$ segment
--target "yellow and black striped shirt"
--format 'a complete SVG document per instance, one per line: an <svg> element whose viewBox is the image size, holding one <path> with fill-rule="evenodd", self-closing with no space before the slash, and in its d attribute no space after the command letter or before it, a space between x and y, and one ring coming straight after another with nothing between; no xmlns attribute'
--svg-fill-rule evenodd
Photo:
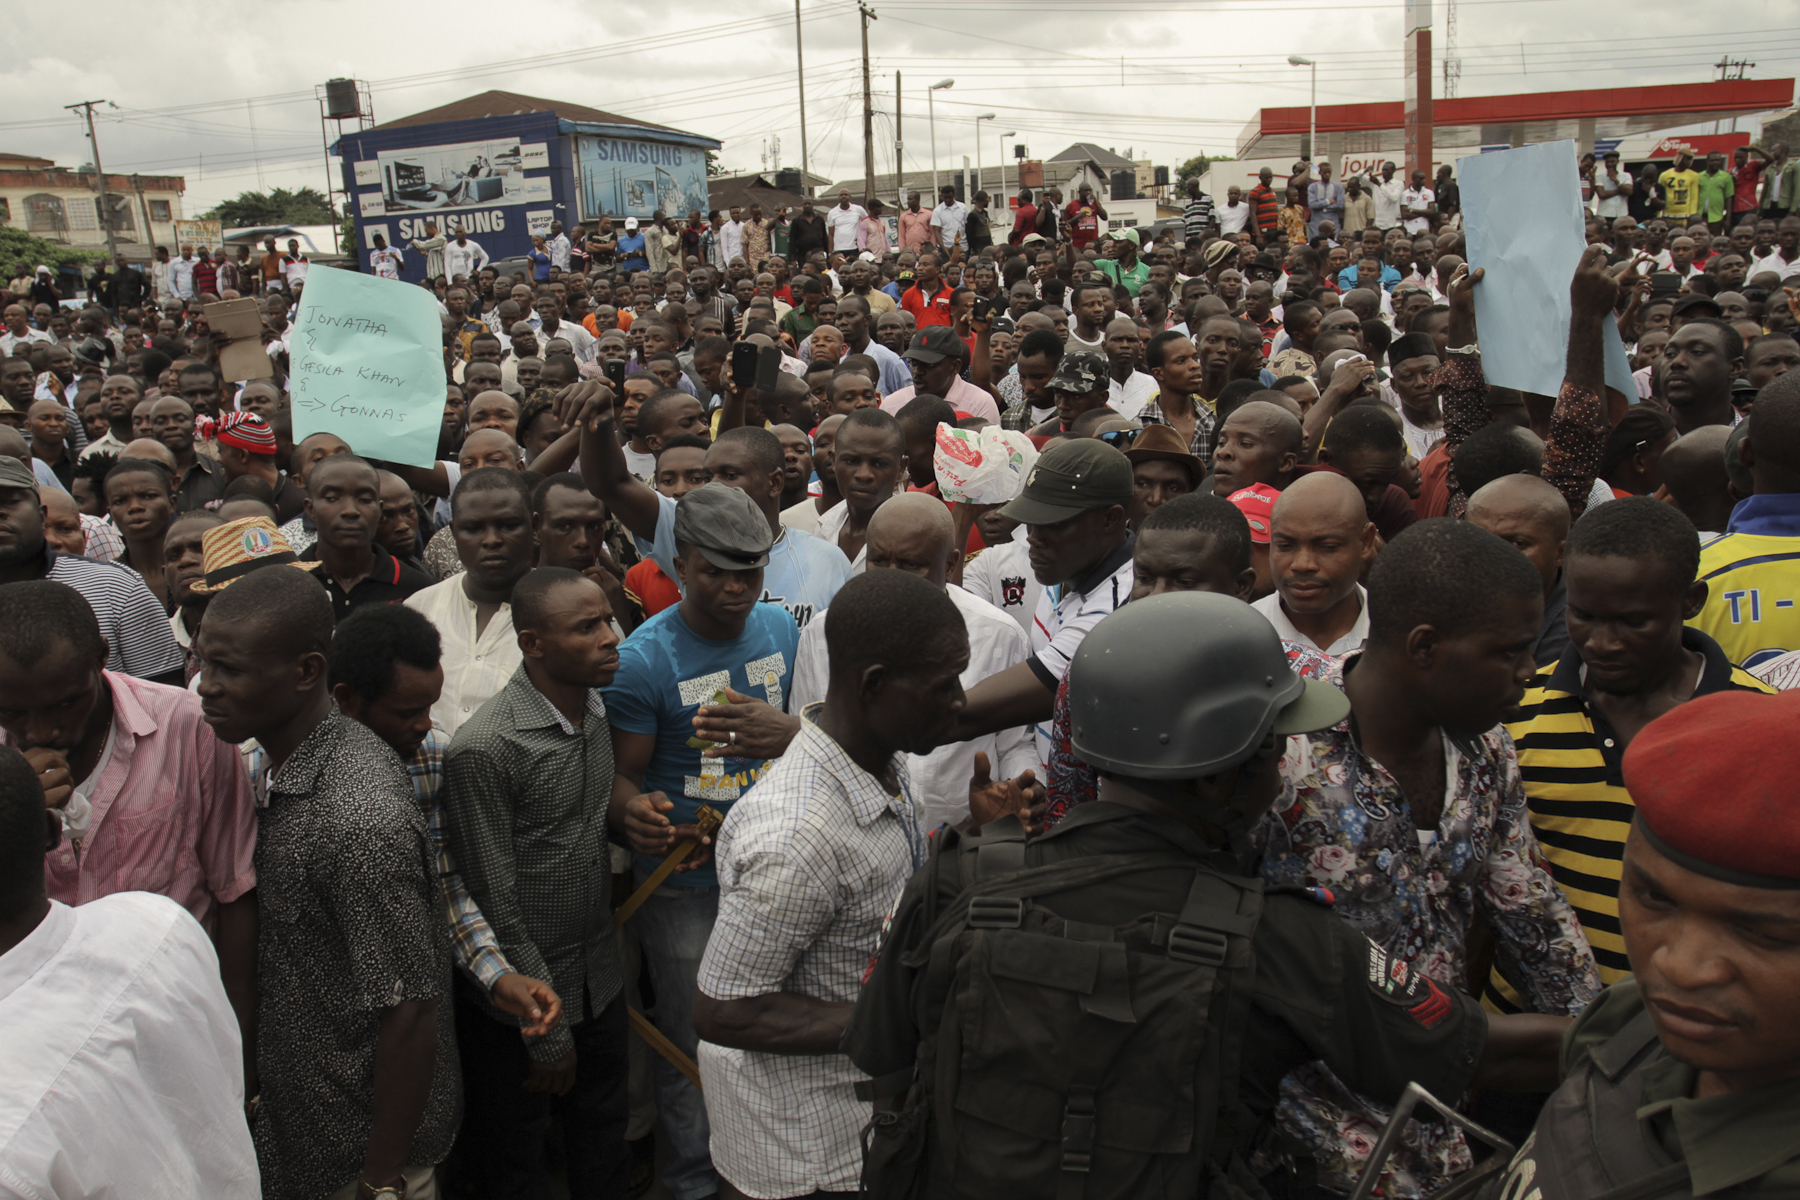
<svg viewBox="0 0 1800 1200"><path fill-rule="evenodd" d="M1556 880L1576 913L1595 956L1602 982L1609 985L1630 971L1617 912L1623 850L1635 809L1621 774L1624 746L1602 714L1591 707L1584 694L1582 661L1572 645L1556 663L1541 670L1523 697L1521 718L1507 725L1515 743L1533 830ZM1683 648L1701 653L1705 660L1695 696L1729 689L1772 693L1772 688L1730 662L1714 639L1690 626L1683 629ZM1520 1012L1519 993L1495 968L1483 996L1484 1005L1497 1012Z"/></svg>

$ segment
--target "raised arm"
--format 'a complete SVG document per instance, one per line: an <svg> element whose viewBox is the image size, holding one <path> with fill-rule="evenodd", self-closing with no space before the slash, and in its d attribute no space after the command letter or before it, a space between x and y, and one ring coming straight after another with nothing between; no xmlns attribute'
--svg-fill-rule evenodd
<svg viewBox="0 0 1800 1200"><path fill-rule="evenodd" d="M553 410L566 431L579 430L581 472L584 484L636 537L653 540L660 509L658 494L629 473L615 429L616 408L612 391L603 381L587 380L565 387L553 400Z"/></svg>

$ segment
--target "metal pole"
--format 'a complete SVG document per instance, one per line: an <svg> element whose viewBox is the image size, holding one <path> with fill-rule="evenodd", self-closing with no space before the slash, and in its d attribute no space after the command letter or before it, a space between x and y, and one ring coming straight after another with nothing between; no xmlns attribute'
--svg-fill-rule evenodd
<svg viewBox="0 0 1800 1200"><path fill-rule="evenodd" d="M969 191L969 203L973 205L974 192L982 190L982 171L979 144L980 139L979 124L982 118L978 117L975 123L975 170L974 185Z"/></svg>
<svg viewBox="0 0 1800 1200"><path fill-rule="evenodd" d="M802 149L803 195L811 195L811 189L806 177L810 174L808 144L804 111L804 77L803 48L801 30L800 0L795 0L797 77L799 96L799 115Z"/></svg>
<svg viewBox="0 0 1800 1200"><path fill-rule="evenodd" d="M896 171L895 176L896 198L896 219L905 202L903 179L903 146L901 120L902 98L902 73L896 70L895 146Z"/></svg>
<svg viewBox="0 0 1800 1200"><path fill-rule="evenodd" d="M109 268L115 264L117 259L116 245L110 210L106 197L105 178L93 122L93 105L108 102L104 100L91 100L67 106L66 110L83 109L94 162L96 192L98 200L99 216L105 236Z"/></svg>
<svg viewBox="0 0 1800 1200"><path fill-rule="evenodd" d="M1309 127L1308 156L1309 163L1317 157L1316 126L1316 61L1308 66L1311 80L1309 107Z"/></svg>
<svg viewBox="0 0 1800 1200"><path fill-rule="evenodd" d="M1010 210L1010 199L1006 179L1006 139L1016 135L1015 131L998 136L1001 143L999 150L1001 203Z"/></svg>
<svg viewBox="0 0 1800 1200"><path fill-rule="evenodd" d="M867 6L859 2L859 12L861 20L863 90L864 96L863 135L865 154L865 188L864 201L865 207L874 195L874 171L873 116L868 45L868 21L876 18Z"/></svg>
<svg viewBox="0 0 1800 1200"><path fill-rule="evenodd" d="M930 131L932 196L934 205L938 194L938 180L935 143L935 88L930 88L928 92L928 123Z"/></svg>

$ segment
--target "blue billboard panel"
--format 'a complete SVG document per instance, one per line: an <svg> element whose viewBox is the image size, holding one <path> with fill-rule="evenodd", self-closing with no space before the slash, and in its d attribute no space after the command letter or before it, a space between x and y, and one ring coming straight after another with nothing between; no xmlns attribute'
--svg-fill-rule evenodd
<svg viewBox="0 0 1800 1200"><path fill-rule="evenodd" d="M705 151L697 147L643 140L584 135L575 138L584 218L636 216L649 217L657 208L672 216L683 217L691 210L706 212L708 204Z"/></svg>

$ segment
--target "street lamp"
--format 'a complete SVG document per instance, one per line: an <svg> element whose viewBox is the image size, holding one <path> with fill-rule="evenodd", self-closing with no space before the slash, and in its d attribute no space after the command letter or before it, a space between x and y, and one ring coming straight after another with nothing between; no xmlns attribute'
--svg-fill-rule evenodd
<svg viewBox="0 0 1800 1200"><path fill-rule="evenodd" d="M991 113L981 114L974 118L976 125L975 138L976 144L974 185L969 194L969 202L973 204L974 192L982 190L982 171L979 146L980 134L979 127L980 121L996 119L996 114ZM1004 162L1002 158L1002 171L1004 168Z"/></svg>
<svg viewBox="0 0 1800 1200"><path fill-rule="evenodd" d="M1294 66L1308 66L1311 78L1309 109L1309 133L1306 151L1302 156L1310 166L1315 155L1316 133L1316 63L1312 59L1297 55L1289 55L1288 62Z"/></svg>
<svg viewBox="0 0 1800 1200"><path fill-rule="evenodd" d="M999 136L1001 144L999 148L1001 202L1003 206L1008 205L1005 168L1007 140L1017 136L1016 131L1009 131Z"/></svg>
<svg viewBox="0 0 1800 1200"><path fill-rule="evenodd" d="M935 206L938 191L938 181L935 144L935 120L934 97L935 91L953 87L955 79L946 79L930 86L928 90L928 116L932 155L932 201Z"/></svg>

